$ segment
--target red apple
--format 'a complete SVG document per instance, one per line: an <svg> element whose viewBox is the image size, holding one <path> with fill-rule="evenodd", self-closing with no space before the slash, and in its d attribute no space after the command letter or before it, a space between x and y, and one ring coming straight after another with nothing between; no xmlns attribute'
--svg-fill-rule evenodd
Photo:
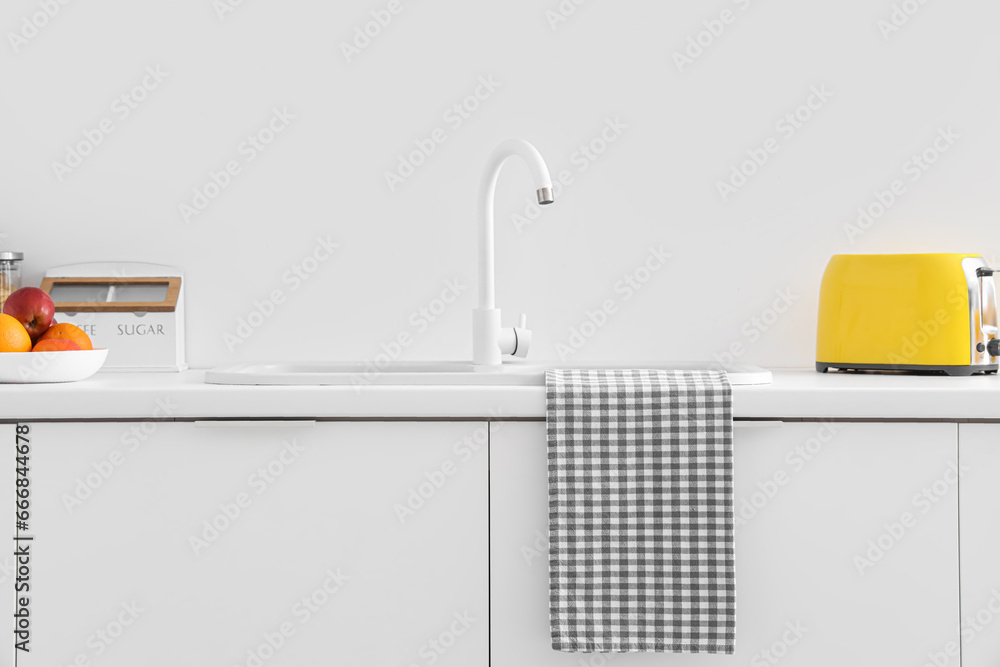
<svg viewBox="0 0 1000 667"><path fill-rule="evenodd" d="M39 337L51 326L55 310L53 302L49 295L44 291L35 287L25 287L14 292L8 297L3 306L3 313L11 316L21 322L33 340Z"/></svg>

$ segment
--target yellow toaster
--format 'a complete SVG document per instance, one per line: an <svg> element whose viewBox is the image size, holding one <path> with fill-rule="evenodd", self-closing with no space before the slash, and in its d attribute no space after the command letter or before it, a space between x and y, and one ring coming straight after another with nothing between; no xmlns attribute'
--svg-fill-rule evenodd
<svg viewBox="0 0 1000 667"><path fill-rule="evenodd" d="M830 369L853 370L918 371L962 375L997 372L1000 352L993 272L979 254L930 254L834 255L826 267L820 290L817 341L816 370L822 373Z"/></svg>

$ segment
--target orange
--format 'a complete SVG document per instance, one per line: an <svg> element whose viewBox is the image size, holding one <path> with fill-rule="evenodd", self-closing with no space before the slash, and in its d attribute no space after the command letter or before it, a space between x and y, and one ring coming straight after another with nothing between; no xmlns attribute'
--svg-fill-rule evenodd
<svg viewBox="0 0 1000 667"><path fill-rule="evenodd" d="M31 350L31 339L26 330L19 320L7 314L0 314L0 352L27 352Z"/></svg>
<svg viewBox="0 0 1000 667"><path fill-rule="evenodd" d="M49 327L38 340L68 340L77 344L81 350L93 350L92 343L88 335L81 329L73 324L65 323L60 323Z"/></svg>
<svg viewBox="0 0 1000 667"><path fill-rule="evenodd" d="M70 340L54 339L39 340L32 350L33 352L54 351L66 351L81 350L78 344Z"/></svg>

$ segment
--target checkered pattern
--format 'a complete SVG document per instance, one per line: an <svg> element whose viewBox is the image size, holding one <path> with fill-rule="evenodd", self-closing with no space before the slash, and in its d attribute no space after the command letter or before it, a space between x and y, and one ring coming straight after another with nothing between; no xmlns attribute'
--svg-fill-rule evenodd
<svg viewBox="0 0 1000 667"><path fill-rule="evenodd" d="M733 653L735 638L734 528L731 388L725 373L641 370L549 370L546 376L550 543L550 620L553 649L572 652L616 652Z"/></svg>

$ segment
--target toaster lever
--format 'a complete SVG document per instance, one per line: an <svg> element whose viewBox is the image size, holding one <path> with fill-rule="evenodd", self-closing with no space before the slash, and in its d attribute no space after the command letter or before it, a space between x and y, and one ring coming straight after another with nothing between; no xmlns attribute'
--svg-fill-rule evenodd
<svg viewBox="0 0 1000 667"><path fill-rule="evenodd" d="M1000 356L1000 339L994 338L988 341L988 343L986 348L988 353L991 357L995 357Z"/></svg>

